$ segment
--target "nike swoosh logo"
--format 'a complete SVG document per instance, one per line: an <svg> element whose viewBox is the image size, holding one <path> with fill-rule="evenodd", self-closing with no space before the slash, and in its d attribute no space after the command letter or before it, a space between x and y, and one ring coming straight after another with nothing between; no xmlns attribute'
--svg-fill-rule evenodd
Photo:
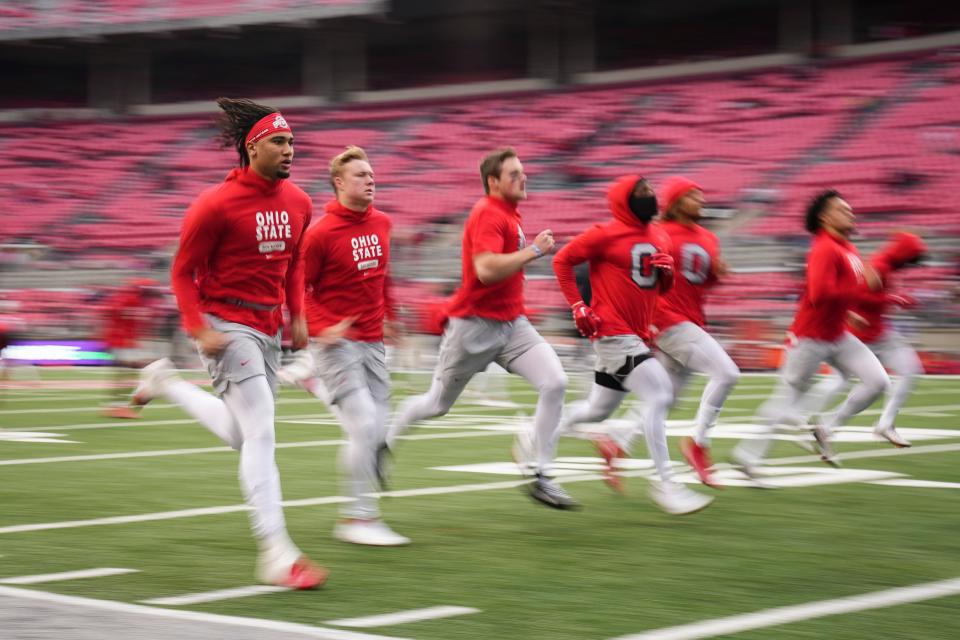
<svg viewBox="0 0 960 640"><path fill-rule="evenodd" d="M241 367L245 366L251 360L247 360L245 361L241 361L240 364Z"/></svg>

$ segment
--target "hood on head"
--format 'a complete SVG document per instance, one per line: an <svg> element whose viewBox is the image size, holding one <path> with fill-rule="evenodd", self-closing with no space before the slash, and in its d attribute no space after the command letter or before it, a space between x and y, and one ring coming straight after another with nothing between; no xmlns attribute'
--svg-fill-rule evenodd
<svg viewBox="0 0 960 640"><path fill-rule="evenodd" d="M633 213L630 208L629 203L630 196L639 181L643 179L641 175L628 175L617 179L608 189L607 194L608 203L615 219L628 225L639 226L643 224Z"/></svg>
<svg viewBox="0 0 960 640"><path fill-rule="evenodd" d="M661 211L665 212L669 211L674 204L688 192L694 189L703 190L696 182L681 176L673 176L666 179L662 185L658 199L661 205Z"/></svg>
<svg viewBox="0 0 960 640"><path fill-rule="evenodd" d="M872 262L877 264L887 265L891 268L896 269L916 260L927 252L927 246L920 237L914 234L905 232L897 232L892 237L890 241L883 246L873 255Z"/></svg>

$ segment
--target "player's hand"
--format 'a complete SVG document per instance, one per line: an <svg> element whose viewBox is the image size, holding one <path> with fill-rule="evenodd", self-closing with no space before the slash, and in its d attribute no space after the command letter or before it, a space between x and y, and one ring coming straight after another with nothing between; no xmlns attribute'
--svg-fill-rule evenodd
<svg viewBox="0 0 960 640"><path fill-rule="evenodd" d="M222 352L230 341L228 336L224 333L208 327L204 327L194 334L194 338L200 350L205 354L209 356L215 356Z"/></svg>
<svg viewBox="0 0 960 640"><path fill-rule="evenodd" d="M888 304L892 304L905 309L915 308L918 304L917 299L907 294L897 294L889 293L885 295L885 300Z"/></svg>
<svg viewBox="0 0 960 640"><path fill-rule="evenodd" d="M602 322L600 317L588 306L583 301L575 303L572 307L572 313L575 325L581 335L588 338L592 338L596 336Z"/></svg>
<svg viewBox="0 0 960 640"><path fill-rule="evenodd" d="M872 291L879 291L883 286L883 282L879 275L872 265L868 263L863 263L864 273L864 277L868 288Z"/></svg>
<svg viewBox="0 0 960 640"><path fill-rule="evenodd" d="M714 275L718 278L722 278L727 276L730 272L729 264L722 258L718 257L714 264L713 271Z"/></svg>
<svg viewBox="0 0 960 640"><path fill-rule="evenodd" d="M674 269L674 258L668 253L663 252L653 253L650 262L651 265L667 273L672 273Z"/></svg>
<svg viewBox="0 0 960 640"><path fill-rule="evenodd" d="M321 345L332 345L344 338L349 329L356 320L358 316L350 316L345 318L333 325L326 327L319 335L314 337L314 342Z"/></svg>
<svg viewBox="0 0 960 640"><path fill-rule="evenodd" d="M533 244L538 247L542 254L546 255L554 251L556 244L551 229L547 229L540 232L536 237Z"/></svg>
<svg viewBox="0 0 960 640"><path fill-rule="evenodd" d="M853 311L847 310L847 324L853 328L861 331L870 326L870 323L861 315Z"/></svg>
<svg viewBox="0 0 960 640"><path fill-rule="evenodd" d="M292 346L294 350L299 350L304 348L308 345L309 337L306 317L301 315L291 320L291 336Z"/></svg>
<svg viewBox="0 0 960 640"><path fill-rule="evenodd" d="M389 320L385 320L383 330L384 336L384 340L387 344L396 345L400 343L402 338L402 330L400 324L397 322Z"/></svg>

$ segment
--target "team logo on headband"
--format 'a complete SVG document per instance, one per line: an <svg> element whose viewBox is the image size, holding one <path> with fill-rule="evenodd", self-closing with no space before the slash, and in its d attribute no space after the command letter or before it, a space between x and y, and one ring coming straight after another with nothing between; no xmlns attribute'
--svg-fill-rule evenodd
<svg viewBox="0 0 960 640"><path fill-rule="evenodd" d="M288 124L284 117L280 114L277 114L276 118L272 122L274 129L289 128Z"/></svg>

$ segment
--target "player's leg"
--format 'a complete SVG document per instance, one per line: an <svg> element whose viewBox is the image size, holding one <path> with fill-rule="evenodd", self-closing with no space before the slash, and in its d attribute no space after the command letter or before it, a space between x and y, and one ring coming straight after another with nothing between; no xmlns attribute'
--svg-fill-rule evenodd
<svg viewBox="0 0 960 640"><path fill-rule="evenodd" d="M568 432L579 424L589 422L602 422L611 416L622 403L628 393L622 389L616 389L604 386L595 381L592 385L587 399L578 401L566 406L563 411L560 426L560 433L563 434Z"/></svg>
<svg viewBox="0 0 960 640"><path fill-rule="evenodd" d="M133 395L133 404L144 405L156 397L162 397L180 408L230 447L239 450L242 444L242 436L238 426L223 400L184 380L177 376L170 360L163 358L148 365L141 370L139 384ZM213 376L217 369L216 359L203 357ZM220 388L226 388L223 382Z"/></svg>
<svg viewBox="0 0 960 640"><path fill-rule="evenodd" d="M923 366L915 350L898 333L890 331L883 338L879 344L871 345L883 364L895 375L883 412L875 428L875 434L886 439L897 447L907 447L911 444L896 432L895 421L901 407L905 404L923 371Z"/></svg>
<svg viewBox="0 0 960 640"><path fill-rule="evenodd" d="M744 439L737 445L732 453L732 460L747 474L753 476L757 466L763 462L772 443L773 430L777 425L796 420L795 414L800 400L809 388L811 381L821 364L828 355L833 344L805 338L786 348L784 361L779 373L779 378L772 397L764 404L764 431L754 438Z"/></svg>
<svg viewBox="0 0 960 640"><path fill-rule="evenodd" d="M844 390L850 381L843 373L837 370L833 370L810 388L808 392L800 399L800 413L806 419L823 413Z"/></svg>
<svg viewBox="0 0 960 640"><path fill-rule="evenodd" d="M407 398L401 405L389 427L386 442L391 449L398 438L415 422L447 414L472 377L493 361L507 339L498 325L506 324L488 321L478 318L450 318L442 339L437 363L430 389L424 394Z"/></svg>
<svg viewBox="0 0 960 640"><path fill-rule="evenodd" d="M522 376L538 391L538 398L532 433L519 433L514 448L514 456L523 469L532 465L535 475L534 480L528 487L531 497L544 505L559 509L579 508L579 504L569 496L561 486L548 477L549 469L555 456L565 393L568 380L559 358L554 350L536 331L526 318L522 316L509 325L510 331L507 342L496 361L510 372Z"/></svg>
<svg viewBox="0 0 960 640"><path fill-rule="evenodd" d="M651 489L651 496L660 507L669 513L678 515L695 512L705 508L713 499L692 491L684 486L673 481L666 435L666 417L673 398L672 384L666 371L656 359L649 357L634 366L623 382L624 387L633 392L644 401L646 408L642 429L648 450L661 482L652 484Z"/></svg>
<svg viewBox="0 0 960 640"><path fill-rule="evenodd" d="M830 362L848 377L855 377L860 381L855 385L839 408L825 419L824 426L829 435L835 427L843 424L850 418L870 406L878 396L889 390L890 380L878 358L865 344L848 332L837 343Z"/></svg>

